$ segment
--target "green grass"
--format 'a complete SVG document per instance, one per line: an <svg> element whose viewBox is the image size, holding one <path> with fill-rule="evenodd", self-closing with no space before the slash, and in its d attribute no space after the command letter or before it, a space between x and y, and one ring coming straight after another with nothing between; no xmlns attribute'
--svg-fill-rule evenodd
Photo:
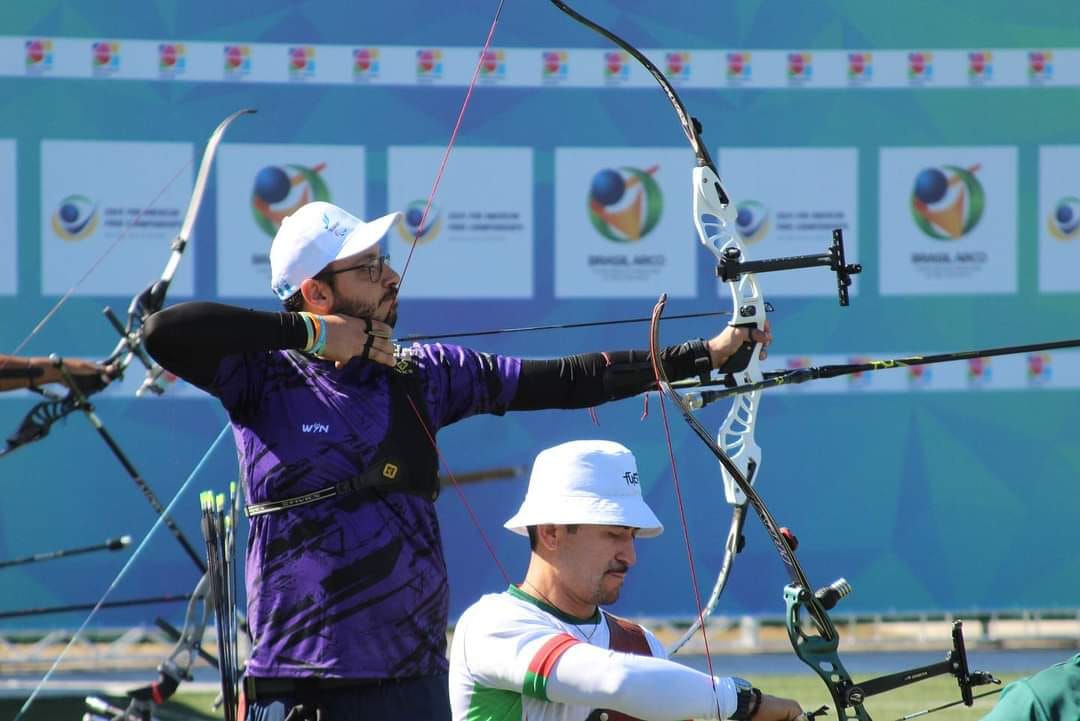
<svg viewBox="0 0 1080 721"><path fill-rule="evenodd" d="M919 683L871 698L866 703L867 710L876 721L892 721L910 713L959 699L959 693L954 680L943 677ZM765 693L797 699L805 709L812 710L824 704L832 705L824 686L816 677L805 675L792 676L756 676L753 680ZM205 720L223 718L222 714L209 711L215 694L197 693L185 693L180 691L171 702L161 707L155 715L163 721ZM26 717L26 721L79 721L84 710L82 697L47 697L37 700ZM939 717L947 721L973 721L981 718L992 708L998 697L997 695L975 701L972 708L958 706L947 710ZM13 719L24 700L2 699L0 703L0 718ZM1005 683L1028 674L1014 674L1002 677ZM976 694L996 687L985 686L974 689ZM836 719L835 709L831 709L826 719ZM123 700L113 698L114 705L125 706Z"/></svg>
<svg viewBox="0 0 1080 721"><path fill-rule="evenodd" d="M867 711L876 721L894 721L908 714L960 699L959 690L955 681L950 677L941 677L924 681L870 698L864 704ZM805 710L814 710L823 705L829 705L831 709L826 719L837 719L835 710L823 683L814 676L799 675L795 676L755 676L752 682L768 694L796 699ZM973 721L982 718L993 706L999 697L995 695L982 699L977 699L972 707L956 706L941 712L941 718L948 721ZM1029 674L1002 675L1003 684ZM1001 687L991 686L980 686L972 691L976 694Z"/></svg>

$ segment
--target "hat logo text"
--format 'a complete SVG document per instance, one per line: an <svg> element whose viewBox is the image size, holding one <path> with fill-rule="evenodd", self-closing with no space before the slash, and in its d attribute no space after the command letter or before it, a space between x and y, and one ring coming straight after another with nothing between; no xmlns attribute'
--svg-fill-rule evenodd
<svg viewBox="0 0 1080 721"><path fill-rule="evenodd" d="M351 229L340 227L340 221L336 221L331 225L328 214L323 213L322 218L325 230L338 237L343 237L349 233Z"/></svg>
<svg viewBox="0 0 1080 721"><path fill-rule="evenodd" d="M634 486L639 485L639 474L636 472L632 472L628 471L623 474L623 478L628 486Z"/></svg>

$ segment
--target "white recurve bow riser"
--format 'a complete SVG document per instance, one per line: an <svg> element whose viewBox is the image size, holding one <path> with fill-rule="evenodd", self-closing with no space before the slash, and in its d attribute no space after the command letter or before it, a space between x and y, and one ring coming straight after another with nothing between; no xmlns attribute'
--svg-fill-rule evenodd
<svg viewBox="0 0 1080 721"><path fill-rule="evenodd" d="M718 264L730 248L736 251L739 259L744 259L744 250L736 230L737 210L713 169L706 166L697 166L693 172L694 198L693 205L695 225L701 242L716 257ZM717 435L717 442L731 458L751 484L755 481L761 462L761 450L753 438L761 390L737 396ZM765 305L754 275L746 272L738 281L729 283L733 305L731 324L735 326L763 328L765 323ZM747 367L735 375L739 385L763 380L759 357L759 348L756 343ZM721 467L727 503L734 505L745 505L746 497L728 472Z"/></svg>

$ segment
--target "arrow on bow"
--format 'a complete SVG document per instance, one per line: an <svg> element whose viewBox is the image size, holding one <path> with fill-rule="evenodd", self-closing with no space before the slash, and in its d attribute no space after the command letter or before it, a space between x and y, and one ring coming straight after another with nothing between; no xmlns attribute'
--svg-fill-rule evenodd
<svg viewBox="0 0 1080 721"><path fill-rule="evenodd" d="M697 409L726 397L755 392L774 387L795 385L809 381L905 367L913 367L981 358L1032 353L1042 351L1080 347L1080 338L1023 345L998 347L921 356L911 356L891 359L871 360L860 363L824 365L764 373L763 380L742 384L735 384L732 378L714 379L703 385L700 381L678 382L672 384L674 388L689 390L684 396L691 407ZM710 390L715 385L725 386L720 390Z"/></svg>
<svg viewBox="0 0 1080 721"><path fill-rule="evenodd" d="M553 324L511 328L464 331L457 331L448 333L429 335L408 335L395 339L395 343L405 343L456 338L475 337L555 330L573 329L642 323L649 323L652 318L646 317L637 318ZM707 317L726 316L732 315L731 311L708 311L703 312L673 315L668 317L668 320L694 319ZM766 303L766 312L774 312L771 304Z"/></svg>

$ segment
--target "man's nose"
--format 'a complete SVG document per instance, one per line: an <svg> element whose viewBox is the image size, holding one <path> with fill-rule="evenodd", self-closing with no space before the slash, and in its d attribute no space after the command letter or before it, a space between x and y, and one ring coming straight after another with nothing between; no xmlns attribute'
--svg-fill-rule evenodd
<svg viewBox="0 0 1080 721"><path fill-rule="evenodd" d="M385 286L396 286L400 284L401 277L399 273L391 266L388 264L384 267L384 271L382 281Z"/></svg>

